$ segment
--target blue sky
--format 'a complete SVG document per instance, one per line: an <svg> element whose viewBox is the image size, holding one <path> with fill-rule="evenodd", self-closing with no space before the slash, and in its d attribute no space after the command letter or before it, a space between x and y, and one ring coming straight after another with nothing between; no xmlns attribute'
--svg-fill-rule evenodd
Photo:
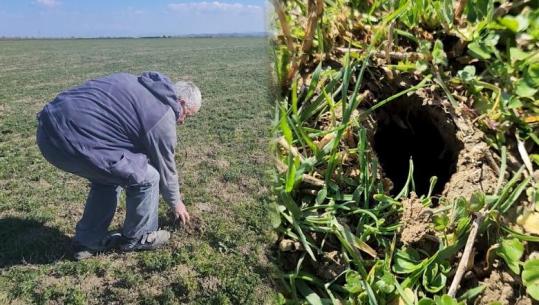
<svg viewBox="0 0 539 305"><path fill-rule="evenodd" d="M262 32L266 30L265 13L268 7L266 0L154 0L95 0L91 1L75 0L0 0L0 36L9 37L69 37L128 36L177 35L214 33L239 33Z"/></svg>

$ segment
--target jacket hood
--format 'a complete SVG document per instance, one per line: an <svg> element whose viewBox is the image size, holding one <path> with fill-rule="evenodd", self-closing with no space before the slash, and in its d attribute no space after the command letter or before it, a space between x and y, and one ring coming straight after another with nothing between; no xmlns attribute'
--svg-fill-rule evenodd
<svg viewBox="0 0 539 305"><path fill-rule="evenodd" d="M181 109L177 101L177 97L174 85L168 77L158 72L152 71L142 73L138 78L138 81L157 98L163 103L170 106L173 110L177 119L179 118Z"/></svg>

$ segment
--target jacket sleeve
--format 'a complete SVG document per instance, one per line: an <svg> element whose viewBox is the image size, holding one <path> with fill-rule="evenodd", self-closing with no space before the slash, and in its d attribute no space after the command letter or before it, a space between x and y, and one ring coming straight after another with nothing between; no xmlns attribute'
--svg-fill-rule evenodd
<svg viewBox="0 0 539 305"><path fill-rule="evenodd" d="M176 134L176 121L174 112L170 108L163 118L150 130L146 133L145 140L145 146L151 165L155 167L160 176L160 181L159 185L160 191L164 199L171 208L175 208L180 200L180 190L178 177L175 160L175 149L177 141Z"/></svg>

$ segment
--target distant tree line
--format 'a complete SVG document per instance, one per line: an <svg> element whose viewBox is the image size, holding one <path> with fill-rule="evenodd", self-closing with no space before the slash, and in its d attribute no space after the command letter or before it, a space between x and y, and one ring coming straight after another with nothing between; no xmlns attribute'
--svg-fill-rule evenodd
<svg viewBox="0 0 539 305"><path fill-rule="evenodd" d="M213 38L236 37L265 37L270 34L266 32L253 32L251 33L218 33L198 34L176 35L166 35L144 36L107 36L85 37L69 36L71 37L44 37L26 36L14 37L4 36L0 36L0 40L18 40L41 39L59 39L57 40L68 39L152 39L175 38Z"/></svg>

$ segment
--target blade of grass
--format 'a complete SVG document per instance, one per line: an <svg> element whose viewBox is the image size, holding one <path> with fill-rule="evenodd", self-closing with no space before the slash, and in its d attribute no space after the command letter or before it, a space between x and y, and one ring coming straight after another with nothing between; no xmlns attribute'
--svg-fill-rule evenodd
<svg viewBox="0 0 539 305"><path fill-rule="evenodd" d="M406 195L408 195L410 186L410 184L414 184L411 182L413 179L413 177L414 167L412 159L410 157L409 165L409 169L407 178L405 184L401 190L395 198L395 200L399 200L402 197Z"/></svg>
<svg viewBox="0 0 539 305"><path fill-rule="evenodd" d="M369 284L369 283L364 280L362 280L361 283L367 293L368 299L370 305L378 305L377 297L376 296L372 288Z"/></svg>
<svg viewBox="0 0 539 305"><path fill-rule="evenodd" d="M321 111L328 105L324 103L325 97L322 95L320 95L310 102L305 101L298 111L300 117L300 121L305 122L312 118L315 114ZM333 96L339 93L341 89L334 89L341 80L343 76L343 71L339 71L334 78L330 81L328 83L322 90L324 90L327 92L333 92Z"/></svg>
<svg viewBox="0 0 539 305"><path fill-rule="evenodd" d="M494 194L498 194L503 182L506 170L507 164L507 150L506 146L502 146L501 149L501 162L499 175L496 188Z"/></svg>
<svg viewBox="0 0 539 305"><path fill-rule="evenodd" d="M368 63L368 58L363 61L354 90L353 95L354 99L352 103L352 107L346 108L345 98L343 96L343 120L341 124L344 126L347 126L353 109L353 105L356 105L360 102L355 102L356 96L358 91L361 84L362 76L365 70ZM330 181L334 171L335 167L335 163L337 159L337 148L341 138L344 132L344 129L342 129L337 132L332 149L330 155L326 172L326 182ZM348 86L349 78L343 82L343 87L347 88ZM347 70L351 70L352 63L346 67ZM346 91L343 90L343 94L345 95Z"/></svg>
<svg viewBox="0 0 539 305"><path fill-rule="evenodd" d="M322 300L319 295L310 288L302 281L301 280L296 282L296 288L297 286L299 292L303 295L309 304L314 305L323 305L325 304Z"/></svg>
<svg viewBox="0 0 539 305"><path fill-rule="evenodd" d="M300 227L297 222L294 222L293 227L294 225L294 228L298 234L300 238L300 240L304 247L307 252L311 258L312 260L316 262L317 260L311 248L311 246L309 242L307 240L305 235L303 231Z"/></svg>
<svg viewBox="0 0 539 305"><path fill-rule="evenodd" d="M502 203L506 201L508 195L509 195L512 188L518 181L520 178L525 168L523 165L515 174L511 180L503 187L500 194L498 198L493 204L490 208L491 212L493 210L499 209L498 208Z"/></svg>
<svg viewBox="0 0 539 305"><path fill-rule="evenodd" d="M529 176L520 183L504 202L499 205L499 208L500 212L505 213L509 210L511 206L515 203L522 193L526 188L530 182L532 178L533 177Z"/></svg>
<svg viewBox="0 0 539 305"><path fill-rule="evenodd" d="M297 170L295 159L292 155L293 154L289 154L288 159L288 168L286 181L285 186L285 192L290 193L293 189L296 179L296 168Z"/></svg>
<svg viewBox="0 0 539 305"><path fill-rule="evenodd" d="M524 241L535 242L539 243L539 236L535 236L527 234L525 234L512 230L510 227L503 225L502 224L501 228L504 232L508 233L514 237Z"/></svg>
<svg viewBox="0 0 539 305"><path fill-rule="evenodd" d="M365 128L360 128L358 136L358 153L360 174L359 177L359 184L358 189L360 186L363 190L363 207L367 209L370 195L369 192L369 173L366 150L366 132Z"/></svg>
<svg viewBox="0 0 539 305"><path fill-rule="evenodd" d="M291 100L292 110L294 115L297 115L298 111L298 101L297 88L298 80L297 78L293 80L291 90Z"/></svg>
<svg viewBox="0 0 539 305"><path fill-rule="evenodd" d="M311 98L314 94L320 80L320 77L323 70L322 69L322 63L319 63L312 75L311 81L307 90L304 100L310 100Z"/></svg>
<svg viewBox="0 0 539 305"><path fill-rule="evenodd" d="M283 105L281 105L280 110L280 121L279 119L280 125L280 131L286 140L289 145L291 145L293 141L293 138L292 131L288 123L288 118L287 120L288 115L286 110Z"/></svg>
<svg viewBox="0 0 539 305"><path fill-rule="evenodd" d="M437 183L438 178L436 176L432 176L430 179L429 189L427 194L427 198L430 198L431 196L436 183Z"/></svg>
<svg viewBox="0 0 539 305"><path fill-rule="evenodd" d="M389 97L369 108L369 109L362 113L362 116L365 117L377 109L402 96L410 92L412 92L427 86L429 81L431 80L431 76L429 75L416 85L409 88L400 92Z"/></svg>

